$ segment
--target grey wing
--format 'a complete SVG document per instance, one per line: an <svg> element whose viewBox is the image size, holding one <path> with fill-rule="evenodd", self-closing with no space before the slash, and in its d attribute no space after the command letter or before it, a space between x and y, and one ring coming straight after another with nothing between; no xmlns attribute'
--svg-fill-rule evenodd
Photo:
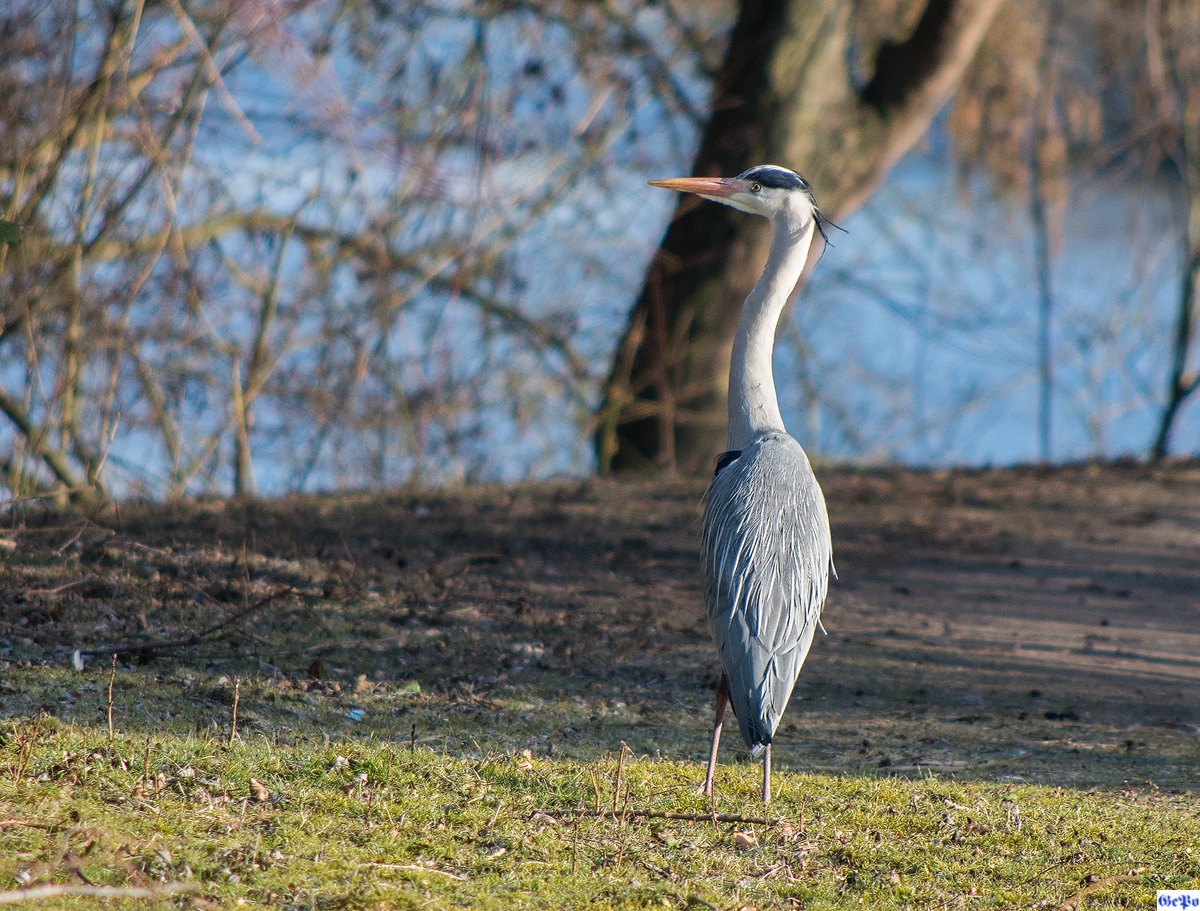
<svg viewBox="0 0 1200 911"><path fill-rule="evenodd" d="M786 434L771 433L725 462L706 492L703 543L704 587L711 629L729 685L730 698L745 741L756 756L773 737L809 649L827 593L831 554L830 530L824 499L802 447Z"/></svg>

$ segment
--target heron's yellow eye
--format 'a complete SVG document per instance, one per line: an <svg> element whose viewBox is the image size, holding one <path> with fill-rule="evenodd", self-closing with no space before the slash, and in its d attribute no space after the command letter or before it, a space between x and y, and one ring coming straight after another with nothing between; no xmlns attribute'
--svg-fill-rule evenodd
<svg viewBox="0 0 1200 911"><path fill-rule="evenodd" d="M754 183L750 188L752 193L759 193L762 188L760 184Z"/></svg>

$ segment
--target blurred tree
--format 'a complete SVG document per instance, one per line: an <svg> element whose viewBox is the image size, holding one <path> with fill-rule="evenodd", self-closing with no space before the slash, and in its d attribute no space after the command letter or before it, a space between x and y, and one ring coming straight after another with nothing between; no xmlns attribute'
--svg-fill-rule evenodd
<svg viewBox="0 0 1200 911"><path fill-rule="evenodd" d="M691 173L698 175L731 175L750 165L771 162L791 166L809 178L822 209L837 219L866 199L890 168L927 131L965 73L1000 4L998 0L916 0L870 4L833 4L802 0L743 0L712 95L711 112ZM765 261L768 233L759 220L743 218L732 210L681 197L675 217L652 264L615 356L598 414L597 457L601 470L677 469L690 474L706 471L723 445L727 375L732 333L742 303ZM902 39L869 31L891 22L908 31Z"/></svg>
<svg viewBox="0 0 1200 911"><path fill-rule="evenodd" d="M268 465L271 488L373 484L470 476L499 434L509 438L550 399L583 412L589 369L574 348L576 308L570 298L531 306L517 267L517 244L630 129L631 120L657 95L661 120L691 102L672 80L689 69L683 22L656 20L661 60L637 27L594 5L390 3L293 3L114 0L13 0L0 16L0 240L23 228L21 246L0 243L0 483L16 497L96 498L109 490L169 497L215 489L254 494ZM670 126L657 140L669 149Z"/></svg>
<svg viewBox="0 0 1200 911"><path fill-rule="evenodd" d="M1160 400L1158 425L1147 451L1153 459L1168 455L1171 432L1186 401L1200 389L1200 368L1196 352L1200 302L1200 3L1190 0L1097 0L1077 4L1024 0L1008 5L996 21L977 64L968 72L950 115L949 128L965 171L972 163L982 165L998 189L1029 199L1044 212L1046 240L1036 266L1042 277L1050 270L1046 250L1059 246L1063 210L1070 204L1071 185L1087 175L1107 193L1135 174L1169 184L1176 201L1179 266L1174 325L1164 342L1164 394ZM1048 417L1043 417L1043 434L1048 436ZM1042 296L1050 294L1045 281Z"/></svg>
<svg viewBox="0 0 1200 911"><path fill-rule="evenodd" d="M956 161L979 166L1021 206L1036 198L1046 268L1052 263L1072 175L1084 164L1122 180L1132 167L1189 174L1191 232L1175 336L1110 342L1160 357L1164 441L1195 385L1196 277L1200 239L1194 0L1102 0L1054 5L1064 22L1051 35L1047 0L926 0L860 0L850 5L791 0L612 2L378 0L212 3L207 0L9 0L0 16L0 487L19 497L170 496L520 476L582 469L617 312L638 272L645 237L629 227L631 182L679 167L703 132L694 172L727 174L768 159L804 170L831 215L855 209L957 91L947 122ZM607 467L670 465L701 471L720 442L729 333L765 252L765 233L735 212L682 201L609 371L598 451ZM843 378L816 370L806 380L819 393ZM909 404L903 389L879 406L899 415ZM861 414L844 408L841 423L862 430ZM970 318L946 331L979 336Z"/></svg>
<svg viewBox="0 0 1200 911"><path fill-rule="evenodd" d="M1180 232L1181 269L1166 395L1151 453L1154 459L1166 458L1173 426L1185 401L1200 389L1200 365L1197 361L1197 333L1200 329L1200 5L1192 0L1149 0L1146 21L1147 72L1158 119L1156 132L1163 135L1163 155L1177 167L1186 191L1183 208L1184 227ZM1193 441L1192 451L1200 451L1200 441Z"/></svg>

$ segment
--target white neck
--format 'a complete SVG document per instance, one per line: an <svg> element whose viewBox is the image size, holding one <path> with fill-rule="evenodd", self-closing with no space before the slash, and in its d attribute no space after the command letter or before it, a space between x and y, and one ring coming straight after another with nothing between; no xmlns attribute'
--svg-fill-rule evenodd
<svg viewBox="0 0 1200 911"><path fill-rule="evenodd" d="M776 328L783 309L803 271L815 231L815 223L811 216L799 221L787 211L772 217L772 240L766 268L744 304L735 335L730 370L728 405L729 409L728 450L739 450L751 444L756 437L767 431L784 431L784 424L779 410L772 370L772 355Z"/></svg>

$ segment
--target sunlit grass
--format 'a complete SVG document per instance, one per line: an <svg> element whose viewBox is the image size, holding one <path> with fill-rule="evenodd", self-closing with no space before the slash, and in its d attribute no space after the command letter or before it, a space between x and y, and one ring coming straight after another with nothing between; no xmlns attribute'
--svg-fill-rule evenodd
<svg viewBox="0 0 1200 911"><path fill-rule="evenodd" d="M699 796L716 676L695 569L699 487L592 483L403 496L140 507L92 519L47 517L11 530L0 570L0 893L49 887L186 890L120 902L134 907L264 908L859 908L971 909L1151 907L1156 889L1200 887L1199 749L1186 676L1074 675L932 632L892 627L921 605L918 594L892 591L890 556L869 600L849 568L776 740L775 793L768 817L759 803L759 772L732 729L723 743L715 804ZM25 907L114 907L118 900L93 894L26 900ZM988 537L992 570L1014 572L1007 546ZM890 508L912 519L911 488L898 487ZM877 534L879 518L867 503L859 540ZM1150 605L1159 590L1148 587L1123 600ZM1001 588L998 612L1019 609Z"/></svg>
<svg viewBox="0 0 1200 911"><path fill-rule="evenodd" d="M210 901L225 907L323 908L848 907L1055 907L1082 895L1089 908L1146 906L1157 889L1200 883L1200 812L1190 798L1143 791L1084 791L1013 784L961 783L941 776L917 779L781 773L767 823L706 820L713 807L696 792L700 767L630 755L618 773L616 756L591 762L502 754L463 758L419 746L363 740L279 744L264 736L155 735L132 737L43 718L5 724L0 755L0 878L5 888L50 883L111 885L193 883L196 893L153 899L151 907ZM721 767L717 813L761 817L756 767L744 764ZM56 907L94 907L94 897L56 898ZM689 821L646 816L646 812L691 814ZM616 806L617 818L586 814Z"/></svg>

